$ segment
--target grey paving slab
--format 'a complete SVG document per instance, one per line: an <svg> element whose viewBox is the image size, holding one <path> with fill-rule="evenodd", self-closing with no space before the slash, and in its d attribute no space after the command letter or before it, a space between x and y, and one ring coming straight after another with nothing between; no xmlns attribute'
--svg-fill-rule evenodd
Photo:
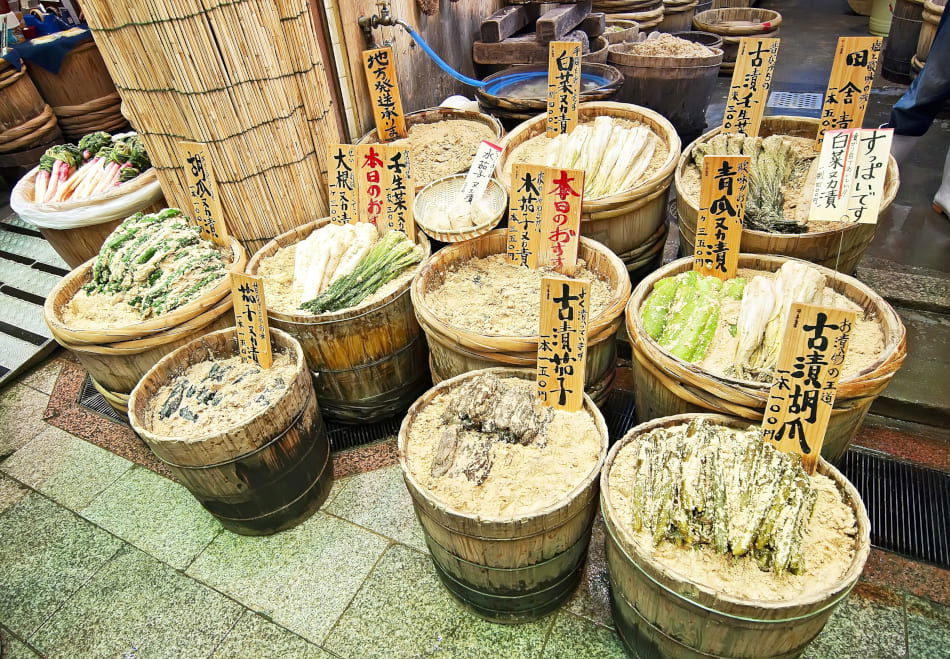
<svg viewBox="0 0 950 659"><path fill-rule="evenodd" d="M908 594L906 603L907 617L907 632L909 656L924 659L947 659L950 655L950 607L943 606Z"/></svg>
<svg viewBox="0 0 950 659"><path fill-rule="evenodd" d="M52 338L50 331L43 318L43 307L32 303L28 302L0 293L0 310L2 310L2 321L46 338Z"/></svg>
<svg viewBox="0 0 950 659"><path fill-rule="evenodd" d="M614 631L595 624L566 612L562 612L557 615L556 622L548 637L541 655L542 659L573 659L581 657L596 657L600 659L623 659L627 656L620 639Z"/></svg>
<svg viewBox="0 0 950 659"><path fill-rule="evenodd" d="M25 292L45 298L52 289L57 285L61 278L60 276L43 272L32 268L26 265L3 259L0 259L0 280L6 284Z"/></svg>
<svg viewBox="0 0 950 659"><path fill-rule="evenodd" d="M846 601L835 610L823 631L805 651L804 656L809 658L870 657L907 657L905 637L903 599L899 594L866 584L859 584Z"/></svg>
<svg viewBox="0 0 950 659"><path fill-rule="evenodd" d="M0 390L0 461L24 445L49 426L42 419L49 401L49 396L34 389L18 384L13 385ZM4 334L0 333L0 351L4 348L3 338Z"/></svg>
<svg viewBox="0 0 950 659"><path fill-rule="evenodd" d="M250 611L246 611L225 639L211 655L211 659L241 659L245 658L264 659L331 659L331 655L317 646Z"/></svg>

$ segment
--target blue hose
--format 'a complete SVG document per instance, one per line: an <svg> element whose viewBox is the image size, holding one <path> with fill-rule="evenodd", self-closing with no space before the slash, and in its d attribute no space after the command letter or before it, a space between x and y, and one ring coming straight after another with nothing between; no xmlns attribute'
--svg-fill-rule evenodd
<svg viewBox="0 0 950 659"><path fill-rule="evenodd" d="M435 62L442 70L463 84L475 87L481 87L485 85L485 82L464 75L455 70L442 59L411 26L399 19L397 23L407 30L410 36Z"/></svg>

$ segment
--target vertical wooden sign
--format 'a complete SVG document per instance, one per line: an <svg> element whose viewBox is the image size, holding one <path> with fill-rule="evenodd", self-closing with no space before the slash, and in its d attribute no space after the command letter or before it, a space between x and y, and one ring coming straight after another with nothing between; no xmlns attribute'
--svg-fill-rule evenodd
<svg viewBox="0 0 950 659"><path fill-rule="evenodd" d="M742 225L747 194L750 157L746 156L727 156L707 155L703 159L700 199L700 209L694 245L694 269L702 274L714 276L724 280L734 278L736 274L741 241Z"/></svg>
<svg viewBox="0 0 950 659"><path fill-rule="evenodd" d="M533 269L538 268L538 255L540 238L542 211L542 195L546 167L539 165L519 163L513 165L511 173L512 189L509 199L509 214L506 245L506 255L509 263Z"/></svg>
<svg viewBox="0 0 950 659"><path fill-rule="evenodd" d="M770 88L780 40L776 38L763 39L751 37L741 38L730 89L727 96L722 129L723 133L740 133L751 136L758 136Z"/></svg>
<svg viewBox="0 0 950 659"><path fill-rule="evenodd" d="M182 158L185 162L185 173L189 192L192 202L192 216L201 233L201 237L221 246L228 246L228 233L223 214L217 183L214 175L207 144L189 141L180 141L179 146Z"/></svg>
<svg viewBox="0 0 950 659"><path fill-rule="evenodd" d="M763 420L763 429L766 441L773 442L778 450L801 454L805 470L812 475L815 470L832 409L841 372L855 320L855 312L834 308L803 304L795 302L791 307Z"/></svg>
<svg viewBox="0 0 950 659"><path fill-rule="evenodd" d="M464 181L460 195L463 200L470 204L481 197L493 175L501 153L501 147L484 139L480 144Z"/></svg>
<svg viewBox="0 0 950 659"><path fill-rule="evenodd" d="M240 354L243 361L257 364L264 368L270 368L273 361L271 341L263 287L261 278L232 272L230 276L236 328Z"/></svg>
<svg viewBox="0 0 950 659"><path fill-rule="evenodd" d="M385 198L383 185L384 169L383 151L386 145L369 145L357 145L355 153L355 163L357 198L357 221L368 222L380 226L385 204Z"/></svg>
<svg viewBox="0 0 950 659"><path fill-rule="evenodd" d="M413 212L414 194L414 185L412 181L410 155L408 147L401 148L393 145L384 145L382 152L384 162L383 177L383 187L384 207L382 217L382 222L379 226L381 234L391 230L403 231L413 242L416 236Z"/></svg>
<svg viewBox="0 0 950 659"><path fill-rule="evenodd" d="M824 99L818 133L815 145L816 150L820 149L824 131L834 129L860 128L863 121L877 64L882 47L882 37L841 37L838 41L832 70Z"/></svg>
<svg viewBox="0 0 950 659"><path fill-rule="evenodd" d="M584 170L548 168L544 176L544 185L542 198L538 258L538 266L548 266L563 274L571 275L575 272L580 239L581 208L583 200Z"/></svg>
<svg viewBox="0 0 950 659"><path fill-rule="evenodd" d="M379 139L384 142L406 137L407 133L404 114L396 76L392 49L388 47L362 51L362 58L370 97L373 105L376 128Z"/></svg>
<svg viewBox="0 0 950 659"><path fill-rule="evenodd" d="M884 192L884 186L894 131L890 129L861 129L859 133L857 142L854 146L857 153L857 160L849 199L848 214L851 221L876 225Z"/></svg>
<svg viewBox="0 0 950 659"><path fill-rule="evenodd" d="M356 213L355 156L356 146L348 144L331 144L328 148L327 160L330 220L338 224L356 223Z"/></svg>
<svg viewBox="0 0 950 659"><path fill-rule="evenodd" d="M582 48L579 41L552 41L549 45L547 112L546 134L549 138L564 133L570 133L578 122L578 107L580 91L580 80Z"/></svg>
<svg viewBox="0 0 950 659"><path fill-rule="evenodd" d="M825 132L819 157L812 200L809 212L809 221L847 221L849 201L858 153L857 145L859 131L855 129L829 130Z"/></svg>
<svg viewBox="0 0 950 659"><path fill-rule="evenodd" d="M572 412L582 409L586 367L587 330L591 282L552 276L542 277L539 337L539 345L537 359L537 388L539 400L543 405Z"/></svg>

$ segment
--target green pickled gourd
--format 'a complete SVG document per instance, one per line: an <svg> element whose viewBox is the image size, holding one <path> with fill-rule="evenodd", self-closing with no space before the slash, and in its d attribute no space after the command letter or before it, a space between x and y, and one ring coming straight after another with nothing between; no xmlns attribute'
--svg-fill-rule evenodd
<svg viewBox="0 0 950 659"><path fill-rule="evenodd" d="M661 336L666 325L669 311L680 283L676 277L663 278L655 284L652 292L644 304L643 317L644 329L651 338L656 339Z"/></svg>

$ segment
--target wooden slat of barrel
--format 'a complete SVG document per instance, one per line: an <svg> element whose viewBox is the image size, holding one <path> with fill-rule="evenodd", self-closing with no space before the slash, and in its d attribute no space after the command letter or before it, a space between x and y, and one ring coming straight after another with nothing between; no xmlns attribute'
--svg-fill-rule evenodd
<svg viewBox="0 0 950 659"><path fill-rule="evenodd" d="M29 67L24 63L19 71L15 71L11 65L5 60L0 60L0 72L8 69L12 71L0 83L0 132L13 128L25 123L41 114L47 104L39 92L27 73Z"/></svg>
<svg viewBox="0 0 950 659"><path fill-rule="evenodd" d="M922 14L922 23L916 51L917 60L922 64L926 62L936 34L937 28L943 13L946 4L946 0L926 0Z"/></svg>
<svg viewBox="0 0 950 659"><path fill-rule="evenodd" d="M31 66L29 74L43 98L53 107L80 105L96 99L116 93L116 89L95 42L91 39L75 47L65 56L57 73L53 73L37 65Z"/></svg>

